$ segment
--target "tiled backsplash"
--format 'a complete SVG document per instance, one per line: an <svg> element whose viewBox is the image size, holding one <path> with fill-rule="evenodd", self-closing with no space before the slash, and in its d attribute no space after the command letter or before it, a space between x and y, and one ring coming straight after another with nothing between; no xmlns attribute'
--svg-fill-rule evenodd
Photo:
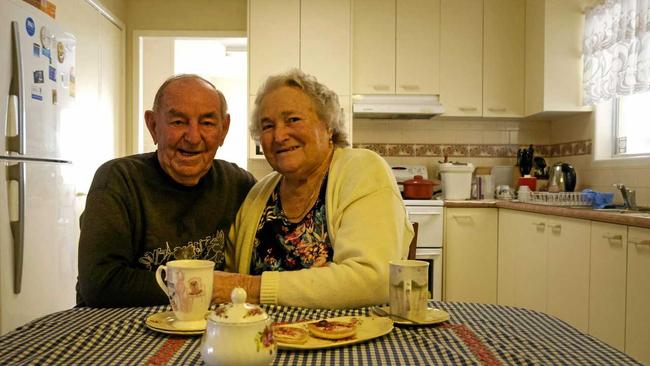
<svg viewBox="0 0 650 366"><path fill-rule="evenodd" d="M461 157L484 158L515 158L518 149L527 148L529 145L503 144L410 144L404 143L400 144L390 143L367 143L360 142L354 143L354 147L369 149L376 152L383 157L442 157L446 155L451 158ZM592 143L590 139L549 145L537 145L533 144L536 156L541 156L546 158L555 157L564 157L591 154L591 147Z"/></svg>

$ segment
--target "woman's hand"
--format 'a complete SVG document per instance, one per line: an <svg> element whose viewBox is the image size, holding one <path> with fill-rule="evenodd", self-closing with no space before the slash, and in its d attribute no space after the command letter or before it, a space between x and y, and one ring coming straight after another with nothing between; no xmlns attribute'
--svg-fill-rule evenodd
<svg viewBox="0 0 650 366"><path fill-rule="evenodd" d="M259 303L260 297L261 276L256 276L234 273L218 271L215 271L213 277L212 303L216 304L228 302L231 302L231 292L236 287L241 287L246 291L247 295L246 303Z"/></svg>

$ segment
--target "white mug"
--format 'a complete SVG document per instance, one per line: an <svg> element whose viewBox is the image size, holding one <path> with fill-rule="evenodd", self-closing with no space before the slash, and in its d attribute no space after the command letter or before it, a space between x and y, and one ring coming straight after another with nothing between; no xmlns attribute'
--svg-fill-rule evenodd
<svg viewBox="0 0 650 366"><path fill-rule="evenodd" d="M425 318L427 308L428 286L428 269L429 263L425 261L412 260L389 261L390 270L389 303L391 313L404 318L416 320Z"/></svg>
<svg viewBox="0 0 650 366"><path fill-rule="evenodd" d="M214 262L207 260L174 260L158 267L155 275L158 284L168 297L177 321L173 322L175 326L184 326L192 327L205 323L205 315L209 308L211 302L213 281ZM164 282L162 275L164 271L164 278Z"/></svg>

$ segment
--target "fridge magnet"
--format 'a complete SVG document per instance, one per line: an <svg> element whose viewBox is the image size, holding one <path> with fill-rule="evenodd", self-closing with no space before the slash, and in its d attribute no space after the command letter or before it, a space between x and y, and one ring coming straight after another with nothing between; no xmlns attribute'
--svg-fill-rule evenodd
<svg viewBox="0 0 650 366"><path fill-rule="evenodd" d="M36 70L33 72L34 82L34 83L39 84L45 83L44 82L44 74L43 70Z"/></svg>
<svg viewBox="0 0 650 366"><path fill-rule="evenodd" d="M54 40L54 36L52 32L48 27L44 26L42 26L40 32L40 36L41 44L44 49L48 49L51 47L52 43Z"/></svg>
<svg viewBox="0 0 650 366"><path fill-rule="evenodd" d="M31 88L31 95L32 99L38 100L41 101L43 100L42 92L42 88L40 86L36 85L32 85Z"/></svg>
<svg viewBox="0 0 650 366"><path fill-rule="evenodd" d="M58 103L57 96L57 90L58 89L54 88L52 90L52 104L55 105Z"/></svg>
<svg viewBox="0 0 650 366"><path fill-rule="evenodd" d="M42 55L50 60L51 63L51 53L49 49L44 47L41 48L42 54Z"/></svg>
<svg viewBox="0 0 650 366"><path fill-rule="evenodd" d="M57 56L59 63L63 63L65 59L65 47L63 43L62 42L58 42L57 45Z"/></svg>
<svg viewBox="0 0 650 366"><path fill-rule="evenodd" d="M41 49L39 44L35 43L33 43L33 55L37 57L40 57Z"/></svg>
<svg viewBox="0 0 650 366"><path fill-rule="evenodd" d="M32 36L35 34L35 25L34 21L31 17L27 17L25 21L25 26L27 34L31 37Z"/></svg>
<svg viewBox="0 0 650 366"><path fill-rule="evenodd" d="M56 68L52 67L54 66L49 66L48 72L48 76L50 80L56 82Z"/></svg>
<svg viewBox="0 0 650 366"><path fill-rule="evenodd" d="M76 95L76 80L74 67L70 67L69 80L69 93L70 97L75 97Z"/></svg>

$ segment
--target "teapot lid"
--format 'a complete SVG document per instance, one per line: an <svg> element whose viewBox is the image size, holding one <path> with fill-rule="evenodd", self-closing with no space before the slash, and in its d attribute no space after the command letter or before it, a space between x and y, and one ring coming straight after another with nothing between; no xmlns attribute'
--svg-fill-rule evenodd
<svg viewBox="0 0 650 366"><path fill-rule="evenodd" d="M235 324L254 323L259 321L268 319L268 314L258 305L246 303L247 292L243 288L237 287L231 291L231 299L232 303L221 304L216 310L209 315L208 320L216 323L227 324Z"/></svg>

